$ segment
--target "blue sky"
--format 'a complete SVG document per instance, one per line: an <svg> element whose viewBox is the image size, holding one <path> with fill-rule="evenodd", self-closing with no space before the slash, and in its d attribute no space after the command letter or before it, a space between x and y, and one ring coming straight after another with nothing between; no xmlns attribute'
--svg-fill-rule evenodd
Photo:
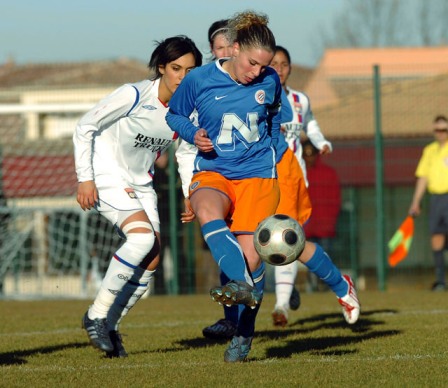
<svg viewBox="0 0 448 388"><path fill-rule="evenodd" d="M154 48L154 41L178 34L184 34L192 38L203 53L208 55L207 29L216 20L231 16L236 12L251 9L266 13L270 19L270 26L276 37L277 43L289 49L293 63L308 66L315 66L319 59L320 30L331 23L343 6L344 0L169 0L165 2L153 0L79 0L75 1L53 0L0 0L0 63L4 63L9 57L19 64L30 63L80 61L111 59L126 57L138 59L146 62Z"/></svg>

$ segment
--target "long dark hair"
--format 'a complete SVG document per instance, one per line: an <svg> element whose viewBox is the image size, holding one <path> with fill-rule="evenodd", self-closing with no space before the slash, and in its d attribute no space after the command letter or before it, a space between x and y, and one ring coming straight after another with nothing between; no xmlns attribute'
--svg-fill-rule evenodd
<svg viewBox="0 0 448 388"><path fill-rule="evenodd" d="M286 57L289 65L291 65L291 59L289 51L285 48L283 46L277 45L275 49L275 55L278 52L282 52Z"/></svg>
<svg viewBox="0 0 448 388"><path fill-rule="evenodd" d="M171 37L156 43L157 45L151 56L148 66L152 75L150 79L153 80L160 78L162 75L159 69L160 66L165 66L169 63L189 53L193 54L195 61L195 66L198 67L202 65L202 54L191 39L184 35L180 35Z"/></svg>

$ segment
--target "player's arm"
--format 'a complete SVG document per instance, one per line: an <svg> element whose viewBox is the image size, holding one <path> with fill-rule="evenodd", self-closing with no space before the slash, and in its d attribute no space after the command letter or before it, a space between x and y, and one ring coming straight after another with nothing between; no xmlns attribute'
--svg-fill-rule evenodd
<svg viewBox="0 0 448 388"><path fill-rule="evenodd" d="M274 99L272 105L268 107L268 125L270 128L271 135L273 144L277 147L279 139L280 133L281 124L283 121L284 116L282 114L283 105L284 103L288 104L288 102L282 98L282 93L284 94L279 78L277 83L276 82ZM279 77L276 73L274 77Z"/></svg>
<svg viewBox="0 0 448 388"><path fill-rule="evenodd" d="M178 87L169 102L169 110L166 116L166 122L172 130L178 133L181 138L194 145L195 143L195 135L199 128L191 121L190 117L195 108L196 92L194 81L193 83L192 73L189 73Z"/></svg>
<svg viewBox="0 0 448 388"><path fill-rule="evenodd" d="M194 161L196 157L197 153L197 148L184 140L180 139L179 145L175 153L178 165L178 171L181 179L182 185L182 189L184 197L185 211L181 215L181 220L183 223L192 221L195 219L195 215L191 208L189 198L189 186L193 175L194 165Z"/></svg>
<svg viewBox="0 0 448 388"><path fill-rule="evenodd" d="M316 120L314 119L307 124L305 128L305 132L313 145L320 151L320 154L328 154L332 152L332 146L331 142L326 139L325 138Z"/></svg>
<svg viewBox="0 0 448 388"><path fill-rule="evenodd" d="M304 131L307 136L311 142L320 152L320 154L327 154L332 152L332 144L324 136L317 121L314 116L311 107L311 103L307 95L305 95L307 102L307 108L304 117Z"/></svg>
<svg viewBox="0 0 448 388"><path fill-rule="evenodd" d="M428 182L426 177L422 176L423 177L418 177L416 182L414 194L409 210L409 214L414 216L418 216L420 214L421 210L421 201L426 191L427 185Z"/></svg>

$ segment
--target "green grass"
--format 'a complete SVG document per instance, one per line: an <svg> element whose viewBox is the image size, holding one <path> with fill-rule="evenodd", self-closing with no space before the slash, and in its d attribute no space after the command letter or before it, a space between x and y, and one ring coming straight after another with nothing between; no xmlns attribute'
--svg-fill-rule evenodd
<svg viewBox="0 0 448 388"><path fill-rule="evenodd" d="M257 331L248 363L228 365L222 361L226 343L214 343L202 337L201 329L222 316L221 308L212 302L207 295L179 296L154 296L140 301L123 323L121 329L129 356L127 359L107 359L89 345L86 334L80 327L81 317L91 301L0 301L0 387L263 387L447 387L448 365L448 294L417 290L389 292L364 291L360 294L363 310L357 325L350 326L345 323L335 297L329 292L302 295L302 307L290 315L290 326L278 330L272 326L270 314L274 303L274 294L267 294L257 318Z"/></svg>

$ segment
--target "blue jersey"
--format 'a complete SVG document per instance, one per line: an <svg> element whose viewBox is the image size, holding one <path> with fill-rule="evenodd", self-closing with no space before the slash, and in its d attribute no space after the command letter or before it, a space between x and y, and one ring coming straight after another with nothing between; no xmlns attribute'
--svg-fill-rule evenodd
<svg viewBox="0 0 448 388"><path fill-rule="evenodd" d="M193 70L185 77L170 100L168 113L166 117L168 125L189 143L194 144L194 135L198 129L190 120L191 113L196 109L199 128L204 128L214 145L214 150L208 153L198 152L195 161L194 172L207 171L215 171L230 179L241 179L253 177L268 178L276 178L276 154L275 149L280 131L281 84L278 76L272 68L268 67L250 84L239 84L222 68L219 60Z"/></svg>

